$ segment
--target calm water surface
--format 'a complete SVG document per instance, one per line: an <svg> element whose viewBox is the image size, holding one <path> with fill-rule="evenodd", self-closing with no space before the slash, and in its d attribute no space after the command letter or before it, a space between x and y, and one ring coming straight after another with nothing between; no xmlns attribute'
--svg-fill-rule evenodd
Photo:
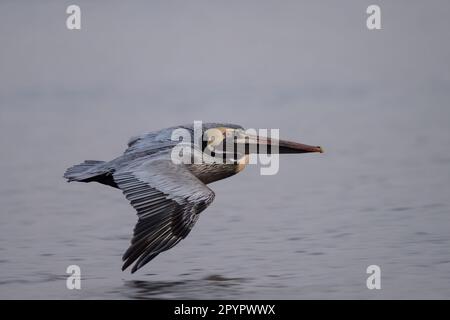
<svg viewBox="0 0 450 320"><path fill-rule="evenodd" d="M2 110L1 126L2 150L0 197L2 205L0 241L0 297L9 298L275 298L450 298L450 199L449 111L443 108L375 109L368 107L346 106L351 118L337 108L322 106L302 111L310 121L290 119L280 128L283 136L325 146L326 153L319 155L282 156L278 175L260 177L258 167L250 167L237 176L211 185L217 195L213 204L204 212L190 235L173 249L161 255L134 275L120 271L122 254L128 245L136 216L120 191L97 184L68 184L61 177L66 167L87 158L108 160L121 152L129 135L144 127L158 128L158 121L144 119L152 114L148 108L132 109L139 116L136 124L120 122L126 114L121 107L112 108L108 119L123 127L99 123L103 109L76 108L59 111L58 106ZM375 292L366 289L366 266L377 263L382 269L382 290ZM66 266L78 264L82 272L82 291L70 291L65 288ZM265 110L265 115L288 119L295 109ZM254 122L266 124L270 122L261 117ZM87 111L94 117L85 119Z"/></svg>

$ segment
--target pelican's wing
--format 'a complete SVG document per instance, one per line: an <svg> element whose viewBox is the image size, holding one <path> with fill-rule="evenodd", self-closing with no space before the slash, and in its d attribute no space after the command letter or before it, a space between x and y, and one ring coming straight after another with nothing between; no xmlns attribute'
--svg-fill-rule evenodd
<svg viewBox="0 0 450 320"><path fill-rule="evenodd" d="M143 151L150 152L153 150L164 149L168 147L172 147L179 143L178 139L174 140L171 139L171 135L173 130L178 127L173 127L157 131L147 133L136 136L129 139L125 153L130 153Z"/></svg>
<svg viewBox="0 0 450 320"><path fill-rule="evenodd" d="M137 260L132 269L132 273L140 268L162 252L171 248L188 234L197 220L199 213L205 209L214 199L214 192L193 175L184 165L177 165L166 159L159 159L155 160L147 160L138 165L129 167L114 173L114 180L131 204L137 211L138 219L130 246L123 256L124 263L122 271Z"/></svg>

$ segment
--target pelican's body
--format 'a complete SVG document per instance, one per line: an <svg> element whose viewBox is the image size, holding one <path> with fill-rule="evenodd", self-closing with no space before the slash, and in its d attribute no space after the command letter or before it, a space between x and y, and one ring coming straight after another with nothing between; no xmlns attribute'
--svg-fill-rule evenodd
<svg viewBox="0 0 450 320"><path fill-rule="evenodd" d="M93 181L121 189L138 213L138 220L130 246L123 256L124 263L123 270L136 261L131 272L136 271L159 254L173 247L190 232L200 213L213 201L215 194L206 184L232 176L243 169L248 159L248 152L234 153L232 161L227 163L215 163L206 158L211 155L203 152L207 147L213 152L218 152L218 142L224 142L229 136L230 131L244 138L248 149L249 141L253 138L253 143L273 145L274 142L264 138L245 135L242 128L238 125L209 123L203 125L203 132L213 131L204 142L201 149L192 147L191 162L174 163L172 151L180 142L172 139L174 130L183 129L194 134L194 126L190 125L173 127L131 138L124 154L109 162L89 160L68 169L63 176L69 181L89 182ZM320 148L279 140L276 145L281 147L280 153L322 152ZM234 137L234 141L242 141ZM194 144L193 140L188 142Z"/></svg>

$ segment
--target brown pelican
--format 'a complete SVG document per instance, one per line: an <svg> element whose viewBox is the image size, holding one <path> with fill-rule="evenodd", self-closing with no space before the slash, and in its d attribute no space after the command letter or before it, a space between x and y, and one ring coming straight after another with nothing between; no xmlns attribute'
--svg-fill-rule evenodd
<svg viewBox="0 0 450 320"><path fill-rule="evenodd" d="M180 128L195 136L195 125L187 125L168 128L131 138L124 154L109 162L89 160L69 168L63 176L69 181L89 182L94 181L120 189L137 212L138 220L130 246L123 256L123 270L135 262L131 272L133 273L157 256L158 254L171 248L188 235L203 210L213 201L215 194L206 184L229 177L241 171L247 162L249 155L263 152L294 153L323 152L320 147L247 134L241 126L229 124L205 123L201 128L203 135L198 145L194 139L186 142L193 147L189 156L190 162L174 163L172 151L181 143L173 138L173 133ZM199 156L227 157L230 161L198 161ZM223 145L230 142L236 148L224 151ZM200 149L195 146L201 145Z"/></svg>

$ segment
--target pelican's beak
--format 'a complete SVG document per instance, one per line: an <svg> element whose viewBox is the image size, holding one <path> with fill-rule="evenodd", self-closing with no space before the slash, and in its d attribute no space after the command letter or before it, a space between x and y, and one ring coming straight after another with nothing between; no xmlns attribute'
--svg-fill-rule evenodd
<svg viewBox="0 0 450 320"><path fill-rule="evenodd" d="M294 142L285 140L281 140L258 136L244 134L246 135L244 137L240 137L237 141L239 143L245 143L245 149L247 154L252 153L278 154L301 153L309 153L314 152L323 153L322 147L318 146L313 146Z"/></svg>

